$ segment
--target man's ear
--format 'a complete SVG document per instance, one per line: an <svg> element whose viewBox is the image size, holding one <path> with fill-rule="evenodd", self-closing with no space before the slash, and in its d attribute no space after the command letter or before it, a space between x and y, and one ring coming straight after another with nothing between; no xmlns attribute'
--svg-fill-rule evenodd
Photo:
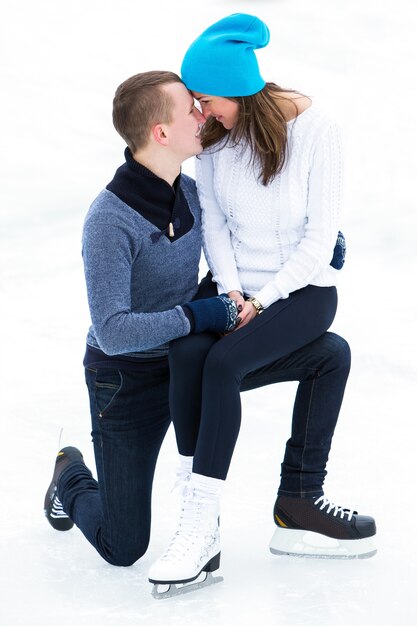
<svg viewBox="0 0 417 626"><path fill-rule="evenodd" d="M152 133L154 140L158 143L162 145L166 145L167 143L167 137L165 133L165 129L163 124L158 124L152 128Z"/></svg>

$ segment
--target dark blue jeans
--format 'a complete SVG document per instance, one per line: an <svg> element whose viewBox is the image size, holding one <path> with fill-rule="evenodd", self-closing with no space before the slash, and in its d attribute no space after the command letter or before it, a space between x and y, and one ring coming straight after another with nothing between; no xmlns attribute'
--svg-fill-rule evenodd
<svg viewBox="0 0 417 626"><path fill-rule="evenodd" d="M180 454L194 457L193 472L225 480L239 431L241 411L240 392L274 382L296 380L300 382L294 407L291 438L287 444L282 470L282 478L279 492L295 495L321 495L332 437L337 420L350 367L350 352L347 343L341 338L331 333L323 335L332 322L336 311L337 297L335 287L324 288L309 286L290 295L288 299L276 302L246 326L222 338L210 333L191 335L172 342L169 355L171 372L170 405Z"/></svg>
<svg viewBox="0 0 417 626"><path fill-rule="evenodd" d="M102 557L113 565L131 565L144 554L149 542L151 519L151 493L155 466L161 445L170 422L168 402L169 374L167 361L159 365L144 366L142 371L123 371L107 369L86 369L86 380L89 392L93 439L98 480L94 479L89 469L81 463L71 464L61 476L58 486L58 494L67 513ZM309 473L309 463L314 469L315 463L308 455L304 457L303 473L296 464L304 447L305 425L316 424L322 412L337 417L349 368L349 348L345 340L331 332L326 334L290 355L247 374L240 386L241 390L247 390L282 381L300 380L294 411L293 432L287 450L283 466L285 490L296 493L302 491L305 479ZM201 384L193 379L197 371L187 366L189 381L188 390L185 400L191 401L190 392ZM325 433L324 448L328 450L330 433L329 427L326 422L323 427ZM203 341L206 335L193 335Z"/></svg>
<svg viewBox="0 0 417 626"><path fill-rule="evenodd" d="M168 402L169 368L167 359L160 365L143 366L143 371L125 371L109 369L86 369L86 381L89 393L93 440L98 482L93 478L89 469L81 463L73 463L62 473L58 486L58 493L64 509L103 558L111 564L124 566L131 565L145 553L149 543L151 519L151 495L155 467L159 451L170 422Z"/></svg>

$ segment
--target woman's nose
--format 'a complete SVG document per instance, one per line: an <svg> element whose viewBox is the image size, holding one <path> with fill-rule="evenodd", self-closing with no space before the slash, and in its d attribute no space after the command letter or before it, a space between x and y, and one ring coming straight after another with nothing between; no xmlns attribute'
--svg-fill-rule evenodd
<svg viewBox="0 0 417 626"><path fill-rule="evenodd" d="M197 121L200 123L205 123L206 121L206 115L198 110L199 109L196 109L196 113Z"/></svg>
<svg viewBox="0 0 417 626"><path fill-rule="evenodd" d="M202 112L204 116L206 119L212 114L209 105L205 103L201 103Z"/></svg>

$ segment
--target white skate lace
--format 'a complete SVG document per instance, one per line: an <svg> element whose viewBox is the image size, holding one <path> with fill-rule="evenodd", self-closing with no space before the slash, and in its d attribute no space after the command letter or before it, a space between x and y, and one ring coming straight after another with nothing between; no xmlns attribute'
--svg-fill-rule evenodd
<svg viewBox="0 0 417 626"><path fill-rule="evenodd" d="M57 496L58 495L54 495L52 502L52 506L50 514L51 518L68 517L66 513L64 512L62 504Z"/></svg>
<svg viewBox="0 0 417 626"><path fill-rule="evenodd" d="M205 504L212 504L209 498L196 495L194 490L190 489L186 483L184 488L183 497L183 501L180 515L179 526L168 547L160 559L166 561L177 558L178 555L184 555L192 542L192 538L202 534L206 529L201 528L201 524L202 510ZM206 551L216 539L214 531L211 539L206 546ZM191 511L191 515L186 514Z"/></svg>
<svg viewBox="0 0 417 626"><path fill-rule="evenodd" d="M187 470L178 469L176 473L176 480L171 490L171 493L177 492L184 497L186 493L187 487L189 483L191 475Z"/></svg>
<svg viewBox="0 0 417 626"><path fill-rule="evenodd" d="M316 500L315 500L314 504L317 505L321 504L320 511L328 507L326 513L328 514L333 513L334 518L339 514L341 519L344 519L345 514L350 522L355 511L347 509L343 509L342 507L336 505L329 500L323 495Z"/></svg>

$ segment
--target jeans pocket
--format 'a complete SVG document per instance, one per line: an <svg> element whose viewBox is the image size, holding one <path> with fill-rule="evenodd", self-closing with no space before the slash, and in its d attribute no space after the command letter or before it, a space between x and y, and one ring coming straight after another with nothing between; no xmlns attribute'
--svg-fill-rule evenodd
<svg viewBox="0 0 417 626"><path fill-rule="evenodd" d="M97 408L99 413L99 417L103 417L110 409L113 405L123 385L123 377L121 371L117 370L101 368L97 370L95 381L95 396Z"/></svg>

